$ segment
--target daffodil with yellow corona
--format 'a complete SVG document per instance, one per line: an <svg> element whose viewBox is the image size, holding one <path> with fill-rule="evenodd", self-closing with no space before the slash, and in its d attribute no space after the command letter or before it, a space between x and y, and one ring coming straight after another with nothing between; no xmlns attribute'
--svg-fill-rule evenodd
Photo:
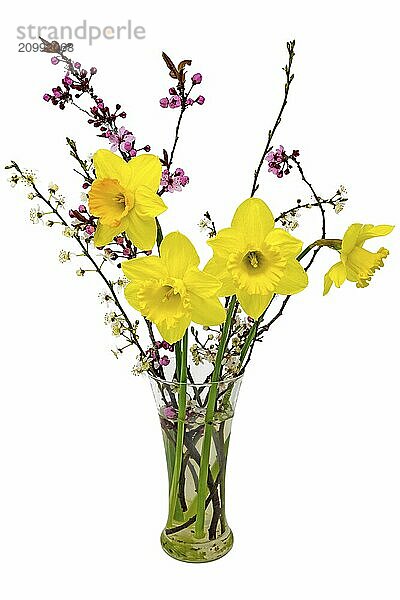
<svg viewBox="0 0 400 600"><path fill-rule="evenodd" d="M219 231L216 237L208 241L215 254L206 266L205 271L217 277L222 283L220 296L236 295L242 307L249 316L256 319L265 311L274 294L292 295L302 291L308 284L307 274L296 258L302 248L302 242L284 230L275 227L274 217L265 202L257 198L249 198L238 207L233 217L231 227Z"/></svg>
<svg viewBox="0 0 400 600"><path fill-rule="evenodd" d="M125 295L129 303L145 317L154 323L165 340L171 344L181 339L191 322L206 326L219 325L225 320L226 313L217 296L221 286L217 278L198 269L200 260L194 246L187 237L178 232L172 232L164 238L160 246L160 257L151 256L129 260L122 265L124 273L131 281L125 289Z"/></svg>
<svg viewBox="0 0 400 600"><path fill-rule="evenodd" d="M350 226L345 233L342 242L340 252L340 261L334 264L325 275L324 282L324 296L328 293L333 283L338 288L347 280L356 283L357 287L362 288L367 287L375 271L384 266L383 260L390 254L386 248L382 247L376 252L371 252L363 247L365 242L369 239L377 237L385 236L392 232L395 226L387 225L374 226L369 224L363 225L359 223L355 223Z"/></svg>
<svg viewBox="0 0 400 600"><path fill-rule="evenodd" d="M131 159L127 162L110 151L101 149L95 153L93 159L96 174L96 178L91 187L89 194L89 208L92 214L99 218L94 238L95 246L103 246L111 242L115 236L125 231L128 237L134 245L143 250L149 250L153 248L156 240L157 228L155 218L166 210L166 206L160 197L156 193L159 187L161 176L161 164L159 158L149 154L141 155Z"/></svg>

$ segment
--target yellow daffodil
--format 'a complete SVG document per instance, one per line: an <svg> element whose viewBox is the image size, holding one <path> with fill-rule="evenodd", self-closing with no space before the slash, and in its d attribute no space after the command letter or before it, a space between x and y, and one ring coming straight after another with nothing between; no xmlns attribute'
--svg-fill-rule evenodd
<svg viewBox="0 0 400 600"><path fill-rule="evenodd" d="M96 174L96 178L89 193L89 206L91 213L99 218L94 238L95 246L103 246L111 242L114 237L124 231L133 244L143 250L149 250L153 248L156 238L156 223L155 218L167 209L162 199L156 194L160 183L161 173L161 163L157 156L147 154L138 156L126 162L111 151L102 149L95 153L93 159Z"/></svg>
<svg viewBox="0 0 400 600"><path fill-rule="evenodd" d="M266 204L259 198L249 198L237 208L230 228L223 229L213 238L208 241L214 252L214 256L206 266L205 271L217 277L223 283L219 295L224 296L236 295L241 305L247 314L256 319L265 311L274 294L294 294L303 290L308 284L307 274L296 258L302 247L302 242L283 230L275 227L274 217Z"/></svg>
<svg viewBox="0 0 400 600"><path fill-rule="evenodd" d="M369 251L362 247L365 241L371 238L389 235L395 226L385 225L374 226L369 224L365 225L355 223L348 228L344 235L340 252L340 256L341 260L332 266L326 274L324 281L324 296L328 293L333 283L339 288L343 284L346 279L357 284L355 285L360 288L367 287L375 271L384 265L383 260L388 256L389 251L382 247L375 253Z"/></svg>
<svg viewBox="0 0 400 600"><path fill-rule="evenodd" d="M172 232L164 238L160 246L160 257L151 256L129 260L122 264L124 273L132 282L125 288L125 295L129 303L144 316L155 324L163 338L171 344L182 338L191 321L201 325L213 326L225 321L226 313L217 296L221 285L215 277L197 269L200 261L196 251L189 239L179 232Z"/></svg>

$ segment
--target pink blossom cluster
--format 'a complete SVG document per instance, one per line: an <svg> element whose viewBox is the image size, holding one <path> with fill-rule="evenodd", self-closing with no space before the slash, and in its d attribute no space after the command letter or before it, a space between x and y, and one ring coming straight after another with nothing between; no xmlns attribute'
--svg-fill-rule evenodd
<svg viewBox="0 0 400 600"><path fill-rule="evenodd" d="M284 147L281 145L276 149L271 151L267 154L265 159L268 163L268 172L271 172L279 178L289 174L292 167L293 166L289 163L290 159L296 159L299 155L299 150L293 150L292 154L288 155L285 151Z"/></svg>
<svg viewBox="0 0 400 600"><path fill-rule="evenodd" d="M191 77L192 85L189 92L186 96L184 92L180 95L175 87L169 88L169 97L165 97L160 99L159 103L162 108L180 108L184 103L184 107L191 106L196 103L200 105L204 104L205 100L204 96L200 95L195 99L188 96L190 92L194 86L200 84L202 81L202 76L200 73L196 73Z"/></svg>
<svg viewBox="0 0 400 600"><path fill-rule="evenodd" d="M176 92L175 88L171 88L169 89L171 95L168 99L168 97L161 98L159 102L162 108L178 108L182 106L182 100L180 96ZM188 97L184 100L186 106L191 106L195 103L202 105L204 104L205 100L204 96L200 95L195 99Z"/></svg>
<svg viewBox="0 0 400 600"><path fill-rule="evenodd" d="M43 100L49 102L63 110L68 103L74 103L85 94L90 97L94 104L90 108L90 117L87 122L100 130L100 137L105 137L107 131L116 129L115 123L117 118L126 118L126 112L121 110L121 104L115 104L115 110L111 110L104 102L94 91L92 81L93 76L97 73L97 67L91 67L89 71L83 68L81 63L72 61L63 57L53 56L50 61L54 65L61 63L67 65L67 70L61 81L62 86L58 85L52 89L52 94L46 92L43 96Z"/></svg>
<svg viewBox="0 0 400 600"><path fill-rule="evenodd" d="M85 239L89 239L94 235L95 231L95 222L93 216L89 214L85 205L81 204L77 209L69 209L69 215L72 220L71 225L75 230L83 233Z"/></svg>
<svg viewBox="0 0 400 600"><path fill-rule="evenodd" d="M174 352L174 347L170 344L164 340L162 341L156 341L155 347L147 350L147 353L151 358L153 362L153 366L156 370L161 366L168 366L170 363L170 358L166 355L160 356L160 350L165 350L170 352Z"/></svg>
<svg viewBox="0 0 400 600"><path fill-rule="evenodd" d="M182 187L185 187L189 182L189 177L187 176L182 168L177 168L173 174L170 173L168 169L163 169L160 185L164 188L169 192L173 193L175 191L182 191Z"/></svg>
<svg viewBox="0 0 400 600"><path fill-rule="evenodd" d="M134 258L136 254L136 250L132 245L131 241L124 236L120 235L119 235L114 238L115 243L121 248L122 256L129 259L130 258Z"/></svg>

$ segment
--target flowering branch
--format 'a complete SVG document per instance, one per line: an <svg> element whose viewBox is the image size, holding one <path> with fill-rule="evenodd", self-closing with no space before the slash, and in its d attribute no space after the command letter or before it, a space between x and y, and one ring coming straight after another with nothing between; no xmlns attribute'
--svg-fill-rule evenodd
<svg viewBox="0 0 400 600"><path fill-rule="evenodd" d="M284 299L278 312L267 324L260 328L260 326L272 302L276 295L274 295L270 303L262 315L255 321L248 335L248 337L241 351L240 357L242 366L241 370L243 373L251 358L256 341L261 341L263 336L283 313L292 295L287 295ZM315 205L320 208L322 219L322 240L326 239L326 220L325 211L322 205L323 201L317 195L313 187L305 177L299 162L294 158L294 160L302 176L303 180L311 190L316 201ZM305 249L296 259L300 262L313 248L313 253L311 259L304 269L307 272L310 268L323 244L316 246L315 241ZM287 214L288 211L278 217L275 221L280 220L281 216ZM248 352L247 359L245 358ZM330 200L325 202L332 202Z"/></svg>
<svg viewBox="0 0 400 600"><path fill-rule="evenodd" d="M72 236L80 246L82 253L91 263L94 268L93 270L98 273L110 292L113 301L119 310L124 319L126 324L125 331L129 332L128 336L125 335L130 345L135 345L139 351L141 356L144 357L145 353L140 343L136 333L136 329L130 320L121 304L115 292L113 283L107 279L101 269L102 265L99 266L90 253L88 249L88 244L84 244L77 233L75 231ZM62 225L69 229L68 224L57 208L40 192L32 178L28 178L15 161L11 161L10 168L14 168L19 174L26 184L32 187L36 196L46 204L50 208L52 213L56 215ZM81 270L83 275L85 271Z"/></svg>
<svg viewBox="0 0 400 600"><path fill-rule="evenodd" d="M298 211L302 209L310 209L316 207L320 207L321 204L332 206L336 213L339 213L343 208L347 198L343 197L344 189L341 185L340 188L336 191L334 195L327 199L320 198L320 202L303 202L299 199L296 206L282 212L281 212L279 216L275 218L275 222L280 222L285 227L291 229L295 229L298 225L297 219L296 219Z"/></svg>
<svg viewBox="0 0 400 600"><path fill-rule="evenodd" d="M322 199L317 195L312 185L306 178L304 172L300 163L296 157L292 157L291 159L296 165L298 169L302 179L304 183L308 186L312 193L320 210L321 214L322 222L322 239L326 238L326 217Z"/></svg>
<svg viewBox="0 0 400 600"><path fill-rule="evenodd" d="M186 75L185 66L190 66L192 61L187 59L183 60L176 66L167 54L163 51L162 56L168 68L170 77L175 80L178 80L177 86L169 88L170 98L165 97L160 100L161 107L180 108L179 116L176 124L174 142L170 154L164 149L162 163L166 168L167 180L169 177L179 137L183 116L185 112L188 108L196 103L200 105L204 104L204 96L198 96L196 100L190 99L190 94L195 86L201 83L203 76L199 73L194 74L191 79L191 87L186 91ZM167 181L160 190L159 195L164 194L169 189Z"/></svg>
<svg viewBox="0 0 400 600"><path fill-rule="evenodd" d="M287 103L290 86L293 80L294 76L292 73L292 65L295 54L294 50L295 44L295 40L294 40L287 43L287 48L289 56L288 64L283 68L286 74L286 81L284 91L284 98L278 116L272 129L268 133L267 143L264 150L258 166L254 175L254 179L250 195L253 197L259 187L258 182L259 175L267 155L272 149L271 142L276 131L281 121L282 116Z"/></svg>

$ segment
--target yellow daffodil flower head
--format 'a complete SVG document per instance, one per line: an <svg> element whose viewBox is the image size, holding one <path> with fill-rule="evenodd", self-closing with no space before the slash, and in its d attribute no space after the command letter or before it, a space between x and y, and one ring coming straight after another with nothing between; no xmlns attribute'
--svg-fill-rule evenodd
<svg viewBox="0 0 400 600"><path fill-rule="evenodd" d="M115 236L125 231L128 237L134 245L143 250L151 250L155 243L157 230L155 217L165 211L167 207L157 193L161 177L161 163L157 156L146 154L135 157L126 162L111 151L102 149L95 153L93 159L96 176L89 193L89 207L91 214L99 218L94 238L94 245L103 246L111 242Z"/></svg>
<svg viewBox="0 0 400 600"><path fill-rule="evenodd" d="M307 274L295 257L300 253L303 243L284 230L275 227L274 217L265 202L257 198L248 198L237 208L230 228L223 229L213 238L208 241L214 252L214 256L206 266L205 271L217 277L222 283L220 295L225 296L236 294L241 306L250 317L257 319L265 311L274 294L294 294L303 290L308 284Z"/></svg>
<svg viewBox="0 0 400 600"><path fill-rule="evenodd" d="M375 271L384 265L383 260L388 256L389 251L382 247L375 253L366 250L363 246L366 240L376 237L388 235L394 228L394 226L386 225L373 226L369 224L365 225L355 223L348 228L344 235L340 252L340 261L333 265L326 274L324 280L324 296L328 293L333 283L339 288L343 284L346 279L352 282L355 282L357 287L362 288L367 287Z"/></svg>
<svg viewBox="0 0 400 600"><path fill-rule="evenodd" d="M226 317L226 312L217 296L221 285L217 278L198 269L200 260L194 247L188 238L179 232L172 232L164 238L160 246L160 257L151 256L129 260L121 264L124 273L131 281L125 289L125 295L129 303L145 317L155 323L163 339L172 344L182 338L191 321L201 325L213 326L222 323Z"/></svg>

